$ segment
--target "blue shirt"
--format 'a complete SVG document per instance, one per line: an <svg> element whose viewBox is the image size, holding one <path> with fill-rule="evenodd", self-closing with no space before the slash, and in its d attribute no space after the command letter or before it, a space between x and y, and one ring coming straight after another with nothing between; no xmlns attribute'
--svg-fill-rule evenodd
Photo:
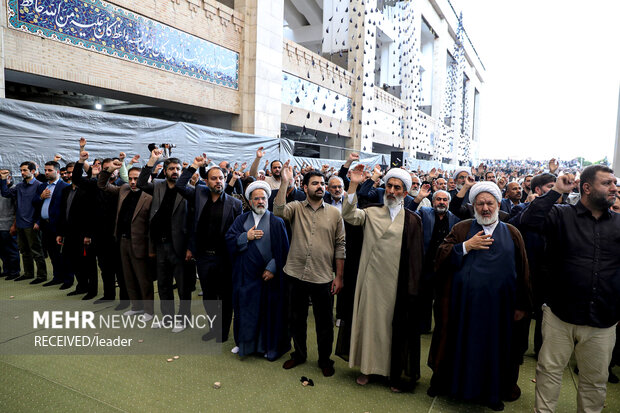
<svg viewBox="0 0 620 413"><path fill-rule="evenodd" d="M56 181L48 183L45 189L49 189L50 191L50 197L45 199L43 202L41 209L41 218L44 219L49 220L49 208L54 190L60 178L57 178Z"/></svg>
<svg viewBox="0 0 620 413"><path fill-rule="evenodd" d="M16 220L17 227L22 229L27 228L32 228L34 224L34 216L35 210L33 206L33 201L35 197L38 186L43 184L33 177L30 182L24 181L9 188L6 180L0 180L0 191L3 197L16 199L17 203Z"/></svg>

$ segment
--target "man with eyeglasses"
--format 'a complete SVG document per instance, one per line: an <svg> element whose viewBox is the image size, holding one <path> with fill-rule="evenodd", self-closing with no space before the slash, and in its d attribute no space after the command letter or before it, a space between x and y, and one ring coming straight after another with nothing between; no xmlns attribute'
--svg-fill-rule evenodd
<svg viewBox="0 0 620 413"><path fill-rule="evenodd" d="M515 401L521 393L517 384L520 354L513 344L515 323L522 319L530 309L527 257L522 237L516 228L499 220L499 210L501 199L501 191L495 183L486 181L472 185L469 196L474 208L474 219L469 219L456 224L438 249L435 268L438 275L438 304L435 315L436 323L429 359L433 374L428 394L432 396L442 394L487 405L495 411L504 410L503 401Z"/></svg>

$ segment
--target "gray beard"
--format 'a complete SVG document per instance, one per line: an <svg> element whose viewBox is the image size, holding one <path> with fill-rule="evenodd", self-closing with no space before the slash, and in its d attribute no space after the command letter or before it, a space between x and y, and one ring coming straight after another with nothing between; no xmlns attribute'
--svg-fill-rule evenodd
<svg viewBox="0 0 620 413"><path fill-rule="evenodd" d="M464 185L462 184L456 184L456 189L459 191L462 189Z"/></svg>
<svg viewBox="0 0 620 413"><path fill-rule="evenodd" d="M261 207L252 207L253 212L258 215L263 215L265 213L266 209L267 208Z"/></svg>
<svg viewBox="0 0 620 413"><path fill-rule="evenodd" d="M438 207L434 209L441 215L445 214L447 212L448 208L444 207Z"/></svg>
<svg viewBox="0 0 620 413"><path fill-rule="evenodd" d="M410 190L409 194L413 197L415 198L419 193L419 190Z"/></svg>
<svg viewBox="0 0 620 413"><path fill-rule="evenodd" d="M402 205L402 203L404 199L404 197L394 197L397 199L393 200L388 198L386 193L385 195L384 193L384 205L385 205L389 208L393 208L397 206Z"/></svg>
<svg viewBox="0 0 620 413"><path fill-rule="evenodd" d="M476 220L479 224L483 226L487 226L492 224L498 221L499 213L499 209L496 209L495 213L490 217L486 218L477 213L477 211L474 211L474 215Z"/></svg>

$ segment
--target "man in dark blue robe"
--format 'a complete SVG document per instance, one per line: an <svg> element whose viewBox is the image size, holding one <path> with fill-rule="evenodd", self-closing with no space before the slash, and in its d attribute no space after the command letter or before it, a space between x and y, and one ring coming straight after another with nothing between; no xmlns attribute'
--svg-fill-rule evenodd
<svg viewBox="0 0 620 413"><path fill-rule="evenodd" d="M475 184L470 191L470 198L475 210L475 219L463 221L455 225L437 252L436 263L439 279L439 297L435 311L436 326L429 356L429 364L434 371L428 395L447 394L457 398L485 404L495 410L503 410L502 400L509 401L515 400L521 395L517 383L520 354L514 343L515 324L523 318L530 308L527 258L522 238L517 229L500 221L498 216L501 193L494 183L485 182Z"/></svg>
<svg viewBox="0 0 620 413"><path fill-rule="evenodd" d="M287 285L283 270L289 248L289 244L284 221L267 210L267 202L271 189L262 181L256 181L249 185L245 193L252 210L241 215L235 220L226 235L226 243L233 262L232 282L233 282L234 337L241 356L257 353L264 354L268 360L273 361L290 350L290 337L287 330L287 301L286 297Z"/></svg>

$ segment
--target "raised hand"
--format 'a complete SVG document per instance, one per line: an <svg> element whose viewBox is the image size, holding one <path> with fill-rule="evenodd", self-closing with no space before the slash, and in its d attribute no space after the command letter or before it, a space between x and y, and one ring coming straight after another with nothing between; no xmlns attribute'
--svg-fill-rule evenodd
<svg viewBox="0 0 620 413"><path fill-rule="evenodd" d="M82 162L87 161L85 160L89 159L89 153L86 151L81 151L79 156L79 160Z"/></svg>
<svg viewBox="0 0 620 413"><path fill-rule="evenodd" d="M284 164L281 171L281 182L288 184L293 177L293 170L291 166L290 165L290 160L287 160Z"/></svg>
<svg viewBox="0 0 620 413"><path fill-rule="evenodd" d="M570 193L575 187L575 182L573 174L567 174L559 177L556 181L552 189L557 192L562 193Z"/></svg>
<svg viewBox="0 0 620 413"><path fill-rule="evenodd" d="M494 239L492 239L490 234L485 236L484 231L480 231L464 243L467 251L476 250L488 250L493 243Z"/></svg>
<svg viewBox="0 0 620 413"><path fill-rule="evenodd" d="M120 160L113 160L111 166L107 169L112 169L112 171L117 170L121 168L123 164Z"/></svg>
<svg viewBox="0 0 620 413"><path fill-rule="evenodd" d="M241 165L240 170L242 173L247 167L247 162L243 162Z"/></svg>
<svg viewBox="0 0 620 413"><path fill-rule="evenodd" d="M86 145L87 142L85 138L83 137L81 137L79 141L80 150L82 151Z"/></svg>
<svg viewBox="0 0 620 413"><path fill-rule="evenodd" d="M474 177L470 175L469 175L465 178L464 187L468 188L468 189L472 187L476 182Z"/></svg>
<svg viewBox="0 0 620 413"><path fill-rule="evenodd" d="M430 172L428 173L428 177L432 179L432 178L436 178L438 176L438 172L436 168L432 168Z"/></svg>
<svg viewBox="0 0 620 413"><path fill-rule="evenodd" d="M195 157L194 162L193 160L192 166L194 169L198 169L199 167L207 165L206 164L206 157L204 153L203 156L199 156Z"/></svg>
<svg viewBox="0 0 620 413"><path fill-rule="evenodd" d="M416 198L420 197L420 201L424 198L428 197L430 194L431 193L429 184L426 184L422 185Z"/></svg>
<svg viewBox="0 0 620 413"><path fill-rule="evenodd" d="M559 167L559 163L555 158L551 158L549 162L549 169L550 173L555 174L557 171Z"/></svg>
<svg viewBox="0 0 620 413"><path fill-rule="evenodd" d="M359 154L354 152L353 152L349 154L348 159L350 162L354 162L359 161Z"/></svg>
<svg viewBox="0 0 620 413"><path fill-rule="evenodd" d="M126 157L126 154L124 152L120 152L119 155L119 159L122 161L124 161Z"/></svg>
<svg viewBox="0 0 620 413"><path fill-rule="evenodd" d="M185 160L182 164L182 168L184 169L188 167L189 165L190 164L186 161Z"/></svg>
<svg viewBox="0 0 620 413"><path fill-rule="evenodd" d="M256 158L262 158L265 154L264 147L262 146L258 148L256 152Z"/></svg>
<svg viewBox="0 0 620 413"><path fill-rule="evenodd" d="M53 161L58 162L62 159L62 156L58 154L56 154L53 159Z"/></svg>
<svg viewBox="0 0 620 413"><path fill-rule="evenodd" d="M135 155L134 155L130 162L133 164L137 164L139 161L140 157L141 156L137 154Z"/></svg>
<svg viewBox="0 0 620 413"><path fill-rule="evenodd" d="M350 182L355 185L359 185L364 179L364 165L362 164L358 164L351 170L350 171Z"/></svg>
<svg viewBox="0 0 620 413"><path fill-rule="evenodd" d="M0 170L0 179L4 180L8 179L9 175L9 170L3 169L4 170Z"/></svg>

